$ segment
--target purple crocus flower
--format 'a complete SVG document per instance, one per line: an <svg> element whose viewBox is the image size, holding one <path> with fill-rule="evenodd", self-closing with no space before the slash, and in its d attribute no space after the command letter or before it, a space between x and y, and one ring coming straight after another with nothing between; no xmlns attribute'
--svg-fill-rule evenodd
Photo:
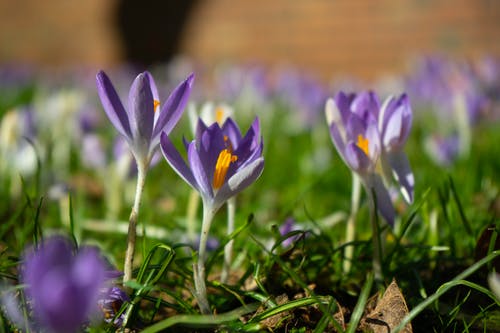
<svg viewBox="0 0 500 333"><path fill-rule="evenodd" d="M136 77L130 89L128 109L125 109L108 76L102 70L96 76L97 88L104 109L109 119L121 135L126 138L138 164L143 164L147 166L155 150L159 144L161 132L170 133L180 118L189 97L194 79L194 73L176 87L164 103L160 104L158 92L155 82L151 74L147 71L140 74Z"/></svg>
<svg viewBox="0 0 500 333"><path fill-rule="evenodd" d="M452 135L447 137L443 137L435 135L427 138L425 142L425 149L432 159L438 164L442 166L449 166L453 164L458 158L460 153L460 138L456 135Z"/></svg>
<svg viewBox="0 0 500 333"><path fill-rule="evenodd" d="M113 323L116 327L121 326L125 317L125 312L116 317L118 313L124 302L130 301L130 299L126 293L121 289L117 287L113 286L113 287L101 289L100 297L97 302L99 307L103 313L104 319L107 323Z"/></svg>
<svg viewBox="0 0 500 333"><path fill-rule="evenodd" d="M400 185L400 190L403 196L408 203L413 202L414 177L407 157L403 150L405 144L409 135L412 123L412 110L408 98L406 94L402 94L399 98L391 97L387 98L381 108L379 116L379 129L381 134L382 150L382 156L381 160L383 169L385 174L388 179L394 178Z"/></svg>
<svg viewBox="0 0 500 333"><path fill-rule="evenodd" d="M87 321L89 317L97 308L97 301L100 290L104 285L106 278L106 266L94 248L82 248L76 253L72 244L68 239L58 236L46 240L38 248L27 252L24 258L24 268L22 272L21 280L26 286L26 295L32 306L37 325L50 332L76 332Z"/></svg>
<svg viewBox="0 0 500 333"><path fill-rule="evenodd" d="M199 191L205 206L209 208L212 212L216 212L226 201L251 184L259 177L263 170L264 160L262 153L263 148L259 122L257 117L244 137L243 137L237 125L231 118L227 118L222 127L216 122L207 127L202 120L199 120L194 141L189 143L185 142L189 167L174 146L166 133L162 133L160 143L163 154L169 164L189 185Z"/></svg>
<svg viewBox="0 0 500 333"><path fill-rule="evenodd" d="M376 171L376 166L383 150L378 127L378 120L380 105L378 98L373 92L367 92L356 95L349 95L339 92L334 98L327 101L325 110L332 140L340 156L349 167L360 176L368 192L375 191L376 203L379 211L388 223L392 225L394 221L395 213L390 197L381 177Z"/></svg>
<svg viewBox="0 0 500 333"><path fill-rule="evenodd" d="M292 217L288 217L284 222L279 228L279 232L281 236L285 236L293 231L302 230L296 226L297 224L296 220ZM282 241L282 246L284 247L288 247L303 236L304 235L298 235L292 236L287 238Z"/></svg>

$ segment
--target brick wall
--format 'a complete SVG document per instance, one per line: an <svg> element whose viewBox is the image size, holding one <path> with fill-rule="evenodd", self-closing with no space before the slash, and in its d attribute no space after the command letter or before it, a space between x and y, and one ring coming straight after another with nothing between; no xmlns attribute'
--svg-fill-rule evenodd
<svg viewBox="0 0 500 333"><path fill-rule="evenodd" d="M396 72L403 69L408 58L420 52L442 51L459 55L475 56L484 53L500 54L500 0L199 0L193 10L183 35L180 52L208 65L228 60L257 61L269 64L286 62L311 69L327 79L336 74L350 74L371 78L387 72ZM105 67L124 59L115 24L115 11L119 0L16 0L0 0L0 62L29 62L39 65L72 65L81 63Z"/></svg>
<svg viewBox="0 0 500 333"><path fill-rule="evenodd" d="M350 74L370 78L386 73L391 73L403 70L408 59L418 53L439 51L463 56L477 56L483 53L492 53L500 55L500 1L492 0L256 0L250 1L212 0L199 3L186 30L182 52L207 64L234 59L257 60L267 63L287 62L313 70L325 78L338 74Z"/></svg>
<svg viewBox="0 0 500 333"><path fill-rule="evenodd" d="M101 66L113 63L120 59L120 46L117 41L113 23L112 12L117 0L4 0L0 0L0 63L27 63L40 66L71 66L83 63L89 65Z"/></svg>

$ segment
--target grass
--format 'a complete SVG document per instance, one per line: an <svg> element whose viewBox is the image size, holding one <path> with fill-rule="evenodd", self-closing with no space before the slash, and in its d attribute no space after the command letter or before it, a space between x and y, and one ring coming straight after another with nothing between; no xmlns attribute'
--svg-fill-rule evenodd
<svg viewBox="0 0 500 333"><path fill-rule="evenodd" d="M135 279L127 284L131 301L123 305L119 312L126 315L126 324L133 330L148 332L259 332L313 332L336 331L355 332L360 330L375 296L381 294L394 278L410 310L393 333L411 322L414 332L500 332L500 304L488 287L486 280L488 273L499 269L498 235L500 224L498 173L500 169L500 132L497 124L484 122L474 126L470 153L446 168L436 165L423 150L423 140L429 134L425 122L416 121L406 149L416 180L416 202L407 208L399 199L396 206L399 218L394 229L383 227L378 236L385 239L385 254L382 261L384 281L374 281L371 270L373 248L367 197L363 194L356 224L356 239L350 243L343 242L345 224L350 208L350 172L337 155L329 137L326 124L321 120L314 127L291 131L285 120L293 110L272 103L262 112L254 110L239 117L242 130L246 128L253 114L261 116L266 162L264 173L258 181L237 197L236 231L227 237L225 233L225 208L216 215L211 234L218 239L218 245L207 257L208 296L214 315L200 315L193 298L192 259L197 251L184 237L186 230L186 213L190 189L162 160L148 173L139 219ZM71 153L67 171L57 170L49 150L42 156L36 173L21 177L0 173L0 276L6 285L18 285L18 268L23 249L56 231L71 235L78 244L97 244L113 266L120 269L124 258L126 235L119 227L128 217L135 185L133 176L127 179L114 192L121 204L115 218L106 218L111 200L101 170L85 167L79 144L68 142ZM224 244L234 239L235 256L228 284L219 283ZM190 139L189 125L185 117L173 133L174 141L179 144L183 134ZM282 236L277 229L289 216L296 220L298 230ZM31 86L28 94L23 90L3 104L32 102ZM342 272L345 247L354 248L351 271ZM111 325L101 324L86 328L89 332L116 331ZM99 130L103 138L113 138L112 127L104 121ZM2 314L0 332L9 332L14 329ZM56 184L63 183L68 189L56 197L51 192ZM100 111L95 95L90 93L89 101ZM285 240L293 237L292 245L284 246ZM238 121L240 111L237 106L235 116ZM96 228L92 221L97 222L103 229ZM11 191L16 183L20 191ZM197 216L201 224L201 206ZM36 142L38 148L45 142Z"/></svg>

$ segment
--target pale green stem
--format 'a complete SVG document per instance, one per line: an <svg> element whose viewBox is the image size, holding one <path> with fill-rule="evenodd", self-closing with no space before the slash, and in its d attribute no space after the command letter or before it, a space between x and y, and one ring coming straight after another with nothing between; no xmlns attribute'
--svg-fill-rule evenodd
<svg viewBox="0 0 500 333"><path fill-rule="evenodd" d="M224 248L224 260L223 267L221 275L221 282L226 283L229 277L230 268L232 260L233 249L233 245L234 241L230 239ZM227 202L227 236L231 235L234 231L235 225L235 219L236 201L235 197L231 197Z"/></svg>
<svg viewBox="0 0 500 333"><path fill-rule="evenodd" d="M147 163L141 163L137 160L137 170L138 168L137 183L135 197L132 209L129 220L127 243L127 248L125 257L124 268L124 273L123 282L124 284L132 279L132 272L136 238L136 230L140 204L144 187L147 168Z"/></svg>
<svg viewBox="0 0 500 333"><path fill-rule="evenodd" d="M196 190L192 189L189 196L186 214L187 234L188 240L194 242L196 238L196 217L198 209L200 199L200 195Z"/></svg>
<svg viewBox="0 0 500 333"><path fill-rule="evenodd" d="M116 168L116 164L112 162L104 172L104 179L106 195L106 204L107 208L106 213L106 219L112 221L118 218L121 207L123 191L122 190L123 183L121 179L117 176Z"/></svg>
<svg viewBox="0 0 500 333"><path fill-rule="evenodd" d="M351 205L351 209L349 217L347 221L345 243L347 244L353 242L355 238L355 225L357 213L359 208L359 204L361 192L361 182L359 176L353 172L352 175L352 182ZM343 264L343 269L344 273L348 273L350 271L352 264L354 250L354 246L348 245L345 249L344 259Z"/></svg>
<svg viewBox="0 0 500 333"><path fill-rule="evenodd" d="M458 132L460 139L460 143L459 148L461 157L467 157L470 151L471 139L471 128L470 123L469 116L467 111L465 98L463 94L456 94L453 101L456 115Z"/></svg>
<svg viewBox="0 0 500 333"><path fill-rule="evenodd" d="M215 214L215 211L204 202L202 228L200 236L200 239L197 262L193 263L193 269L195 288L195 295L202 314L210 314L211 312L207 297L206 286L205 266L206 256L206 248L210 227Z"/></svg>
<svg viewBox="0 0 500 333"><path fill-rule="evenodd" d="M367 188L367 192L369 197L370 207L370 220L372 227L373 253L373 265L374 279L379 282L383 281L382 262L382 245L380 240L380 236L378 220L377 215L375 192L372 188Z"/></svg>

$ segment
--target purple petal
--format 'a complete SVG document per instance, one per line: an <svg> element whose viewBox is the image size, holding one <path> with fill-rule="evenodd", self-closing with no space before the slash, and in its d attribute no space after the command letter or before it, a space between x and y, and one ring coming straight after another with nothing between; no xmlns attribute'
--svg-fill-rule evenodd
<svg viewBox="0 0 500 333"><path fill-rule="evenodd" d="M129 103L131 118L131 125L134 136L134 143L139 146L140 149L149 149L154 121L154 107L153 96L147 74L141 73L135 79L130 89L129 96Z"/></svg>
<svg viewBox="0 0 500 333"><path fill-rule="evenodd" d="M341 116L341 119L342 123L346 123L351 113L351 104L356 96L355 94L348 94L348 95L341 91L336 94L334 101L336 107L339 111Z"/></svg>
<svg viewBox="0 0 500 333"><path fill-rule="evenodd" d="M188 158L192 173L198 185L198 188L202 197L204 201L213 198L213 193L211 181L213 176L213 168L209 171L206 167L207 161L201 159L201 157L196 149L194 142L188 147Z"/></svg>
<svg viewBox="0 0 500 333"><path fill-rule="evenodd" d="M166 132L168 135L181 117L190 94L194 78L194 74L190 74L187 79L177 86L168 98L161 109L160 114L154 128L153 135L155 139L162 132ZM153 147L155 144L154 140L153 140Z"/></svg>
<svg viewBox="0 0 500 333"><path fill-rule="evenodd" d="M152 93L153 99L159 102L160 100L158 91L157 86L153 77L150 72L146 71L145 70L144 74L148 79L150 87Z"/></svg>
<svg viewBox="0 0 500 333"><path fill-rule="evenodd" d="M381 151L380 142L380 134L377 127L376 122L373 122L369 124L364 135L365 137L368 141L368 149L369 157L373 163L376 163L380 155L380 149Z"/></svg>
<svg viewBox="0 0 500 333"><path fill-rule="evenodd" d="M370 91L368 92L364 92L360 94L355 97L351 104L351 111L356 114L363 119L369 114L370 114L376 118L378 117L380 106L380 102L377 96L374 92Z"/></svg>
<svg viewBox="0 0 500 333"><path fill-rule="evenodd" d="M334 144L338 152L342 159L346 162L345 155L345 144L338 128L336 124L332 123L330 126L330 134L332 141Z"/></svg>
<svg viewBox="0 0 500 333"><path fill-rule="evenodd" d="M398 144L401 135L402 125L402 110L403 109L399 108L394 110L391 115L387 120L383 129L383 143L384 147L388 148Z"/></svg>
<svg viewBox="0 0 500 333"><path fill-rule="evenodd" d="M197 144L199 157L204 163L205 171L211 181L213 175L212 174L215 168L216 163L218 159L219 155L222 150L227 148L224 140L224 136L221 129L217 123L213 123L212 125L207 128L205 132L202 133L201 137L200 144Z"/></svg>
<svg viewBox="0 0 500 333"><path fill-rule="evenodd" d="M412 118L412 111L407 96L404 94L397 100L391 97L384 104L382 108L381 121L381 129L383 137L383 143L385 148L390 151L402 149L408 137L411 128Z"/></svg>
<svg viewBox="0 0 500 333"><path fill-rule="evenodd" d="M413 112L407 95L403 94L400 98L399 101L400 107L403 108L403 124L401 134L400 142L405 143L409 135L412 125Z"/></svg>
<svg viewBox="0 0 500 333"><path fill-rule="evenodd" d="M394 226L395 212L389 193L386 188L383 182L381 177L377 174L371 174L367 177L362 178L364 181L370 196L372 195L372 190L375 192L377 209L390 226L392 227Z"/></svg>
<svg viewBox="0 0 500 333"><path fill-rule="evenodd" d="M201 138L203 133L207 130L208 127L206 125L202 119L202 118L199 117L198 120L195 132L195 138Z"/></svg>
<svg viewBox="0 0 500 333"><path fill-rule="evenodd" d="M360 136L361 134L364 138L366 134L367 124L363 119L356 114L352 113L354 114L351 114L346 124L345 123L346 137L346 141L350 141L351 140L357 142L359 134Z"/></svg>
<svg viewBox="0 0 500 333"><path fill-rule="evenodd" d="M96 83L99 96L104 109L109 119L118 132L132 142L132 134L128 115L124 108L116 91L107 75L101 70L96 76Z"/></svg>
<svg viewBox="0 0 500 333"><path fill-rule="evenodd" d="M414 177L410 165L409 161L405 153L401 151L396 152L387 154L388 162L392 168L393 175L395 179L400 185L400 190L405 200L409 203L413 203L414 181Z"/></svg>
<svg viewBox="0 0 500 333"><path fill-rule="evenodd" d="M264 158L260 157L252 162L252 163L239 170L225 182L225 184L218 190L214 199L214 207L217 209L227 200L243 190L247 187L253 183L259 178L263 171L264 165Z"/></svg>
<svg viewBox="0 0 500 333"><path fill-rule="evenodd" d="M357 172L362 174L373 171L374 165L372 162L362 149L357 146L354 142L349 142L346 147L344 156L347 163L350 168Z"/></svg>
<svg viewBox="0 0 500 333"><path fill-rule="evenodd" d="M223 125L222 126L222 132L226 135L227 135L229 141L233 147L233 149L237 149L237 145L242 139L241 131L240 130L238 126L234 121L232 118L227 118Z"/></svg>
<svg viewBox="0 0 500 333"><path fill-rule="evenodd" d="M198 184L194 177L192 172L187 165L175 147L172 143L167 134L163 132L160 137L160 144L163 155L168 163L180 177L195 189L199 190Z"/></svg>

